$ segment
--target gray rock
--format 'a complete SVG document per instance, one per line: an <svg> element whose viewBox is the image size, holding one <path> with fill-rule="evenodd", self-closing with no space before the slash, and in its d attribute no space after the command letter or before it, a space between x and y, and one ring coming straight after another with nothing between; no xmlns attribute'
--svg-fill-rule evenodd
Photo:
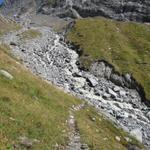
<svg viewBox="0 0 150 150"><path fill-rule="evenodd" d="M92 65L90 69L91 73L100 78L104 77L102 78L106 77L108 80L110 77L112 72L112 68L108 67L104 62L97 62L93 64Z"/></svg>
<svg viewBox="0 0 150 150"><path fill-rule="evenodd" d="M27 148L31 148L33 144L33 141L30 139L26 137L20 137L19 140L20 140L20 144L25 147Z"/></svg>
<svg viewBox="0 0 150 150"><path fill-rule="evenodd" d="M75 85L75 88L81 88L85 85L86 79L81 77L76 78L78 77L74 78L76 82L74 85Z"/></svg>
<svg viewBox="0 0 150 150"><path fill-rule="evenodd" d="M89 150L89 148L87 144L82 144L81 146L81 150Z"/></svg>
<svg viewBox="0 0 150 150"><path fill-rule="evenodd" d="M128 137L124 137L124 138L127 142L131 142L132 140Z"/></svg>
<svg viewBox="0 0 150 150"><path fill-rule="evenodd" d="M132 130L131 129L130 134L136 138L136 139L142 143L142 132L140 128L136 128Z"/></svg>
<svg viewBox="0 0 150 150"><path fill-rule="evenodd" d="M150 120L150 110L146 115L149 120Z"/></svg>
<svg viewBox="0 0 150 150"><path fill-rule="evenodd" d="M115 86L113 90L116 92L120 91L120 87L116 86Z"/></svg>
<svg viewBox="0 0 150 150"><path fill-rule="evenodd" d="M127 82L131 83L131 75L129 74L125 74L125 78L127 81Z"/></svg>
<svg viewBox="0 0 150 150"><path fill-rule="evenodd" d="M95 87L98 83L99 82L95 79L97 78L90 77L88 78L87 79L92 87Z"/></svg>
<svg viewBox="0 0 150 150"><path fill-rule="evenodd" d="M16 43L12 41L11 40L10 45L15 46L17 46L17 43Z"/></svg>
<svg viewBox="0 0 150 150"><path fill-rule="evenodd" d="M128 150L142 150L135 145L131 145L131 144L127 146Z"/></svg>
<svg viewBox="0 0 150 150"><path fill-rule="evenodd" d="M103 93L103 98L107 98L106 99L111 97L111 95L107 93Z"/></svg>
<svg viewBox="0 0 150 150"><path fill-rule="evenodd" d="M116 136L115 138L119 143L121 140L119 136Z"/></svg>
<svg viewBox="0 0 150 150"><path fill-rule="evenodd" d="M112 89L108 88L108 93L114 98L118 97L117 96L117 92L116 94Z"/></svg>
<svg viewBox="0 0 150 150"><path fill-rule="evenodd" d="M116 74L111 74L110 79L112 82L119 86L123 86L124 88L124 81L122 77Z"/></svg>
<svg viewBox="0 0 150 150"><path fill-rule="evenodd" d="M119 92L120 96L124 96L122 97L126 96L126 91L120 90Z"/></svg>
<svg viewBox="0 0 150 150"><path fill-rule="evenodd" d="M11 80L14 78L10 73L5 70L0 70L0 74Z"/></svg>

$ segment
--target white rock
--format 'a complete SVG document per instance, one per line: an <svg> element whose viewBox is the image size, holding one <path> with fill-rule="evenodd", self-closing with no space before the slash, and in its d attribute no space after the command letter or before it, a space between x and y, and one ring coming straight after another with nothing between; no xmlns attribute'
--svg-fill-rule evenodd
<svg viewBox="0 0 150 150"><path fill-rule="evenodd" d="M104 93L103 96L105 98L110 98L112 96L110 94L106 93Z"/></svg>
<svg viewBox="0 0 150 150"><path fill-rule="evenodd" d="M136 138L136 139L142 143L142 132L140 128L136 128L132 130L131 129L130 134Z"/></svg>
<svg viewBox="0 0 150 150"><path fill-rule="evenodd" d="M91 86L95 87L98 83L99 82L95 79L97 78L89 77L88 80L90 82Z"/></svg>
<svg viewBox="0 0 150 150"><path fill-rule="evenodd" d="M124 105L121 103L119 103L115 102L114 105L122 109L124 108Z"/></svg>
<svg viewBox="0 0 150 150"><path fill-rule="evenodd" d="M115 93L112 89L108 88L108 93L111 94L112 97L117 97L117 93Z"/></svg>
<svg viewBox="0 0 150 150"><path fill-rule="evenodd" d="M33 141L30 139L26 137L20 137L19 140L20 140L20 144L27 148L31 148L33 144Z"/></svg>
<svg viewBox="0 0 150 150"><path fill-rule="evenodd" d="M75 85L76 88L81 88L85 85L86 79L84 78L79 78L81 77L77 78L74 78L76 82Z"/></svg>
<svg viewBox="0 0 150 150"><path fill-rule="evenodd" d="M150 110L146 115L149 120L150 120Z"/></svg>
<svg viewBox="0 0 150 150"><path fill-rule="evenodd" d="M119 136L116 136L115 139L120 142L120 140L121 140Z"/></svg>
<svg viewBox="0 0 150 150"><path fill-rule="evenodd" d="M131 142L132 140L128 137L124 137L127 142Z"/></svg>
<svg viewBox="0 0 150 150"><path fill-rule="evenodd" d="M129 82L131 82L131 75L127 73L125 76L125 79Z"/></svg>
<svg viewBox="0 0 150 150"><path fill-rule="evenodd" d="M126 92L122 90L120 91L119 92L120 96L125 96L126 94Z"/></svg>
<svg viewBox="0 0 150 150"><path fill-rule="evenodd" d="M0 74L11 80L13 79L13 76L11 74L4 70L0 70Z"/></svg>
<svg viewBox="0 0 150 150"><path fill-rule="evenodd" d="M116 92L120 91L120 87L116 86L115 86L113 90Z"/></svg>

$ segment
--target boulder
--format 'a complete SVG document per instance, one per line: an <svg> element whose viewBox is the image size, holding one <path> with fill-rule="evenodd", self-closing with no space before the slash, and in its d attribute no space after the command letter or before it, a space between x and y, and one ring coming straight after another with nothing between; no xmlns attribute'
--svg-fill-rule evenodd
<svg viewBox="0 0 150 150"><path fill-rule="evenodd" d="M110 94L106 93L104 93L103 96L104 99L110 98L112 96Z"/></svg>
<svg viewBox="0 0 150 150"><path fill-rule="evenodd" d="M119 143L121 140L119 136L116 136L115 138Z"/></svg>
<svg viewBox="0 0 150 150"><path fill-rule="evenodd" d="M120 96L124 97L126 95L126 91L120 90L119 92Z"/></svg>
<svg viewBox="0 0 150 150"><path fill-rule="evenodd" d="M127 146L128 150L142 150L135 145L131 145L131 144Z"/></svg>
<svg viewBox="0 0 150 150"><path fill-rule="evenodd" d="M30 138L23 136L25 137L19 137L19 141L20 145L21 145L28 149L32 147L33 145L33 144L41 142L39 140L35 139L28 139Z"/></svg>
<svg viewBox="0 0 150 150"><path fill-rule="evenodd" d="M81 88L85 85L86 79L81 77L77 77L75 78L74 78L76 83L75 84L75 88Z"/></svg>
<svg viewBox="0 0 150 150"><path fill-rule="evenodd" d="M87 79L90 84L90 86L95 87L98 83L97 79L93 77L88 77Z"/></svg>
<svg viewBox="0 0 150 150"><path fill-rule="evenodd" d="M129 74L125 74L125 78L127 82L131 83L131 75Z"/></svg>
<svg viewBox="0 0 150 150"><path fill-rule="evenodd" d="M13 77L10 73L5 70L0 70L0 75L2 75L7 78L11 80L13 79Z"/></svg>
<svg viewBox="0 0 150 150"><path fill-rule="evenodd" d="M146 115L149 120L150 120L150 110Z"/></svg>
<svg viewBox="0 0 150 150"><path fill-rule="evenodd" d="M120 87L116 86L112 89L116 92L120 91Z"/></svg>
<svg viewBox="0 0 150 150"><path fill-rule="evenodd" d="M20 137L19 140L20 140L20 144L25 147L27 148L31 148L33 144L33 141L29 139L26 137Z"/></svg>
<svg viewBox="0 0 150 150"><path fill-rule="evenodd" d="M111 98L116 98L117 97L117 93L115 93L112 89L108 88L108 93L113 97Z"/></svg>
<svg viewBox="0 0 150 150"><path fill-rule="evenodd" d="M132 140L128 137L124 137L124 138L127 142L131 142Z"/></svg>
<svg viewBox="0 0 150 150"><path fill-rule="evenodd" d="M16 43L12 41L10 43L11 46L17 46L17 43Z"/></svg>
<svg viewBox="0 0 150 150"><path fill-rule="evenodd" d="M142 132L140 128L136 128L132 130L131 129L130 134L136 138L136 139L142 143Z"/></svg>

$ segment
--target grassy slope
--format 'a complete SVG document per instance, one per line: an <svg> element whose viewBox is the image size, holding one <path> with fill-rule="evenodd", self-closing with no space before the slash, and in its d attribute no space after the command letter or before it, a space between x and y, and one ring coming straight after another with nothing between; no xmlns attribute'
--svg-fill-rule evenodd
<svg viewBox="0 0 150 150"><path fill-rule="evenodd" d="M13 80L8 79L2 75L0 75L0 150L12 150L14 144L19 146L19 136L25 136L32 139L37 139L41 142L33 145L32 149L41 150L49 150L54 149L54 145L57 143L60 144L65 145L67 140L68 127L66 123L68 116L68 111L71 106L81 103L81 101L69 95L64 93L60 90L53 86L48 84L32 74L20 64L10 55L8 46L4 44L0 46L0 69L6 70L14 76ZM106 149L112 145L116 145L119 147L115 150L119 150L120 148L125 149L123 143L115 140L107 141L99 142L103 139L101 137L103 133L95 133L96 129L102 130L101 125L96 122L91 123L89 119L89 115L92 116L97 114L92 111L86 113L86 109L82 111L77 113L76 117L78 126L84 141L91 145L94 140L94 145L93 149L99 150L100 143L103 143L103 148ZM112 130L113 126L111 123L111 126L107 126L105 132L112 140L121 130ZM17 28L15 26L11 26L6 23L0 30L7 31L6 29L12 30ZM103 119L104 124L108 124L108 121ZM88 130L83 126L88 125ZM91 139L85 139L88 138L90 133ZM0 22L0 28L1 26L1 20ZM98 115L95 117L98 118Z"/></svg>
<svg viewBox="0 0 150 150"><path fill-rule="evenodd" d="M119 22L106 19L102 18L87 18L89 19L77 20L74 27L68 35L68 39L77 45L78 45L83 49L83 53L80 59L83 65L88 68L93 61L100 60L105 60L113 65L117 71L124 74L127 73L131 73L134 77L144 88L146 93L146 97L150 100L150 26L142 24L127 22Z"/></svg>

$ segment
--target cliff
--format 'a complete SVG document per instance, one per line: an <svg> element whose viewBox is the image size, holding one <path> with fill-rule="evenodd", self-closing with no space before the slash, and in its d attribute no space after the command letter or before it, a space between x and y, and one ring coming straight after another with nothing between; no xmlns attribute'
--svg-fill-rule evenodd
<svg viewBox="0 0 150 150"><path fill-rule="evenodd" d="M3 13L7 14L11 12L12 14L26 11L27 9L31 9L35 12L38 13L42 13L47 15L51 15L63 17L75 17L80 15L82 17L105 16L103 17L111 18L117 20L128 20L140 22L150 22L150 1L148 0L60 0L43 0L45 1L37 0L28 0L24 1L18 0L13 1L11 0L7 0L7 1L3 7ZM74 16L74 12L78 13L79 15Z"/></svg>

